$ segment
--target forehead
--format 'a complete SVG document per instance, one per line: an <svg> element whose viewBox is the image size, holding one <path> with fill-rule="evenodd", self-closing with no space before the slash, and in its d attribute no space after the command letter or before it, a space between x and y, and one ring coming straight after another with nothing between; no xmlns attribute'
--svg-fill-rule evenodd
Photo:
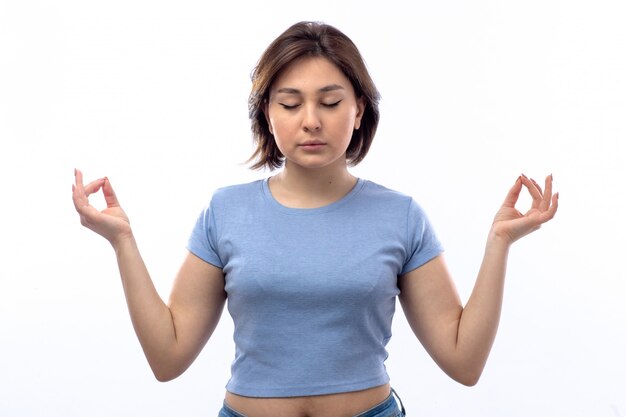
<svg viewBox="0 0 626 417"><path fill-rule="evenodd" d="M350 80L345 76L338 66L326 58L322 57L304 57L296 60L283 69L278 75L272 84L270 91L274 93L281 89L287 88L299 90L303 92L312 91L317 91L329 85L335 84L340 86L349 91L353 91Z"/></svg>

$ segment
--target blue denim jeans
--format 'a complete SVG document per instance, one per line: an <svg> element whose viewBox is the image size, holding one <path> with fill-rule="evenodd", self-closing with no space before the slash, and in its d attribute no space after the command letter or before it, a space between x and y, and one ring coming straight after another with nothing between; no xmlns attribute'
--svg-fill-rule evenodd
<svg viewBox="0 0 626 417"><path fill-rule="evenodd" d="M385 401L364 412L354 417L402 417L406 415L404 407L400 398L392 388L390 395ZM246 416L230 408L224 403L223 408L219 411L218 417L246 417ZM394 395L398 398L399 404L394 397Z"/></svg>

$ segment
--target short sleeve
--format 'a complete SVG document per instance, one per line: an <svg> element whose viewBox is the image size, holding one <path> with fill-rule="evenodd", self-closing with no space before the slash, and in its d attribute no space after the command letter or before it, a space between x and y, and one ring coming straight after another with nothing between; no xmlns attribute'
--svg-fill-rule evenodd
<svg viewBox="0 0 626 417"><path fill-rule="evenodd" d="M404 274L421 266L438 255L443 252L443 248L435 233L434 229L422 208L412 199L410 203L407 218L407 255L401 273Z"/></svg>
<svg viewBox="0 0 626 417"><path fill-rule="evenodd" d="M219 256L217 246L217 237L216 224L214 215L214 211L210 203L199 215L187 244L187 249L196 256L209 263L223 269L223 264Z"/></svg>

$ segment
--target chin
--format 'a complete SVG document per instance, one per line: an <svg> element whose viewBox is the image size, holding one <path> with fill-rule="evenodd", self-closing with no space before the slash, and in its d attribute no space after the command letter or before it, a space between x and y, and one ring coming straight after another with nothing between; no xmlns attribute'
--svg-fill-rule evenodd
<svg viewBox="0 0 626 417"><path fill-rule="evenodd" d="M343 168L348 165L344 154L335 156L333 155L328 155L318 154L316 155L299 155L294 159L287 158L287 163L306 169L314 169L335 168L339 167Z"/></svg>
<svg viewBox="0 0 626 417"><path fill-rule="evenodd" d="M305 161L299 160L301 161L292 161L291 163L301 168L306 169L316 170L335 167L337 166L339 161L330 161L326 160L322 161L320 160L316 161L312 160ZM343 165L348 165L345 161Z"/></svg>

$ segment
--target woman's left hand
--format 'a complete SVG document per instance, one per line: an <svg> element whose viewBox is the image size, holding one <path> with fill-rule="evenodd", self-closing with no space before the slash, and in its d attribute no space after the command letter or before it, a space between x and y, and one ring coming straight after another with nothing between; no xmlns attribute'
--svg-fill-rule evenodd
<svg viewBox="0 0 626 417"><path fill-rule="evenodd" d="M551 174L545 179L545 190L534 180L522 175L517 180L509 192L499 211L497 213L494 219L491 231L492 235L499 239L503 239L510 244L530 233L540 228L542 224L546 223L554 217L558 207L558 193L552 194L552 185L553 179ZM523 186L529 191L532 198L532 204L530 210L523 214L515 208L517 202Z"/></svg>

